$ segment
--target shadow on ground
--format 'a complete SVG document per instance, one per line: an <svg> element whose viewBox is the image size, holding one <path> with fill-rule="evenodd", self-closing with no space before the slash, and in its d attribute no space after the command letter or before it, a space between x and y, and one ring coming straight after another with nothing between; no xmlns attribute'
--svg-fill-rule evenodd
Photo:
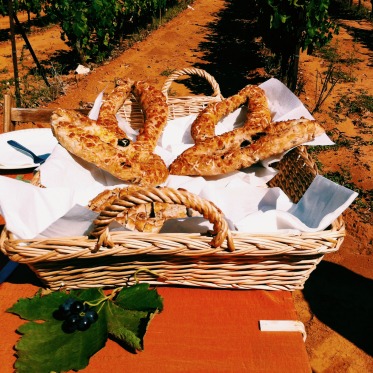
<svg viewBox="0 0 373 373"><path fill-rule="evenodd" d="M41 16L29 20L29 21L20 22L21 26L26 33L30 32L31 28L35 27L40 28L46 27L47 25L51 24L51 23L47 16ZM9 27L2 29L0 29L0 42L9 40L11 35L10 26ZM15 23L15 32L16 34L20 34L20 28Z"/></svg>
<svg viewBox="0 0 373 373"><path fill-rule="evenodd" d="M264 73L264 68L266 60L263 50L263 46L259 41L259 34L257 28L257 21L258 9L255 1L251 0L236 0L234 1L226 1L225 6L216 15L216 20L206 26L205 40L200 43L196 52L204 52L203 62L194 65L195 68L200 68L208 72L215 78L219 85L223 96L227 97L236 93L247 84L259 84L270 77ZM193 93L211 95L211 87L210 89L201 83L201 79L191 78L183 82Z"/></svg>
<svg viewBox="0 0 373 373"><path fill-rule="evenodd" d="M195 67L205 68L209 72L216 78L221 88L223 95L227 97L235 93L249 83L256 84L263 82L267 78L254 73L257 69L264 68L265 63L265 59L263 55L263 46L259 41L259 33L257 27L257 18L258 10L254 0L237 0L235 2L227 1L226 6L217 15L217 21L208 25L207 40L200 43L199 50L205 54L203 64Z"/></svg>
<svg viewBox="0 0 373 373"><path fill-rule="evenodd" d="M194 67L204 69L216 78L224 98L234 94L247 84L259 84L273 76L271 69L271 57L266 51L260 37L260 29L258 25L258 16L260 7L255 0L240 0L230 1L226 0L224 8L216 14L216 20L206 26L205 40L199 44L198 51L204 53L203 62L195 65ZM347 27L343 24L354 37L371 51L373 50L373 36L371 31L356 27ZM357 15L350 12L348 14L341 7L331 7L334 19L349 19L362 20ZM211 91L201 90L201 86L192 79L189 83L185 83L192 92L199 93L211 94ZM370 65L373 65L373 55L372 53Z"/></svg>
<svg viewBox="0 0 373 373"><path fill-rule="evenodd" d="M366 29L358 27L349 26L345 24L342 24L341 27L344 27L348 32L355 40L363 45L368 49L370 50L368 52L369 56L369 66L373 66L373 34L371 30Z"/></svg>
<svg viewBox="0 0 373 373"><path fill-rule="evenodd" d="M31 284L38 287L44 287L43 283L31 269L27 265L23 264L18 264L15 268L4 281L15 284ZM7 257L0 253L0 271L8 261Z"/></svg>
<svg viewBox="0 0 373 373"><path fill-rule="evenodd" d="M332 19L340 25L338 26L345 28L349 34L353 36L356 41L364 45L369 49L370 61L369 66L373 66L373 33L369 30L363 27L359 27L360 24L364 24L364 22L372 22L372 16L370 16L370 20L367 19L368 9L364 16L363 12L359 13L356 7L351 8L340 2L336 1L332 1L329 8L329 13ZM357 21L354 23L358 26L353 26L347 25L343 22L344 20L349 21Z"/></svg>
<svg viewBox="0 0 373 373"><path fill-rule="evenodd" d="M372 341L373 329L373 281L357 274L339 265L326 261L322 261L307 281L303 292L304 296L310 307L312 312L318 319L371 356L373 356L373 345Z"/></svg>
<svg viewBox="0 0 373 373"><path fill-rule="evenodd" d="M59 75L68 75L71 71L75 70L80 62L75 52L71 50L68 51L64 50L56 50L53 55L49 57L49 59L41 61L41 64L49 74L50 76Z"/></svg>

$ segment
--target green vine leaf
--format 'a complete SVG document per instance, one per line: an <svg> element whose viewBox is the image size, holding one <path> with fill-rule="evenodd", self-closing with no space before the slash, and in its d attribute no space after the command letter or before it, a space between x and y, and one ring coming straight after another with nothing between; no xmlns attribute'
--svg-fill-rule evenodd
<svg viewBox="0 0 373 373"><path fill-rule="evenodd" d="M22 298L6 311L13 313L28 321L16 330L22 335L15 347L17 354L17 359L15 367L17 373L40 373L59 372L84 369L89 363L89 358L104 347L108 337L112 337L126 347L134 351L143 351L143 339L150 321L155 313L160 312L163 308L163 301L156 290L149 290L149 284L137 284L131 287L115 289L110 295L105 295L102 289L73 290L69 292L54 292L44 295L39 290L33 298ZM76 331L72 333L65 333L62 329L62 320L55 318L55 312L62 303L69 298L73 298L89 304L99 315L98 320L85 331Z"/></svg>
<svg viewBox="0 0 373 373"><path fill-rule="evenodd" d="M107 316L109 333L115 337L119 341L120 341L129 348L134 351L139 350L139 351L143 350L143 340L146 330L144 327L149 321L149 313L140 311L133 311L125 310L111 302L108 302L105 306L105 311Z"/></svg>
<svg viewBox="0 0 373 373"><path fill-rule="evenodd" d="M100 319L85 332L76 332L72 334L66 334L62 332L61 325L54 322L37 323L31 322L22 325L18 330L22 335L22 337L15 347L17 352L17 360L15 364L16 371L20 373L26 372L33 373L45 373L53 371L57 371L61 372L73 369L78 370L82 369L88 365L91 356L104 347L107 339L107 328L105 324L105 320Z"/></svg>
<svg viewBox="0 0 373 373"><path fill-rule="evenodd" d="M149 291L149 284L145 283L135 285L124 289L117 295L115 302L123 308L130 310L145 311L149 311L158 310L160 313L163 309L163 299L159 295L155 289Z"/></svg>
<svg viewBox="0 0 373 373"><path fill-rule="evenodd" d="M110 321L108 324L110 334L114 335L117 339L122 341L134 350L143 350L143 338L146 332L148 324L156 312L161 312L163 309L163 300L159 295L155 289L149 291L149 284L144 283L134 286L123 288L118 294L115 300L115 304L107 304L107 312L113 313L113 317L107 317ZM125 325L125 328L121 327L117 324Z"/></svg>

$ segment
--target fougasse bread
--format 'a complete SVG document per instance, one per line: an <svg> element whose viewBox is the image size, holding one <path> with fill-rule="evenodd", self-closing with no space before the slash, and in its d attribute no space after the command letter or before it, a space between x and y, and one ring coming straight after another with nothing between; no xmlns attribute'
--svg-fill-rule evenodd
<svg viewBox="0 0 373 373"><path fill-rule="evenodd" d="M108 96L102 105L97 121L93 120L72 110L57 109L52 115L51 126L54 135L63 147L76 156L97 166L123 181L141 185L159 185L167 179L169 172L162 158L154 153L155 146L167 122L168 108L164 94L145 82L126 79L119 81L117 86ZM131 92L136 96L144 112L145 122L135 142L129 140L125 132L119 128L115 114L125 101Z"/></svg>

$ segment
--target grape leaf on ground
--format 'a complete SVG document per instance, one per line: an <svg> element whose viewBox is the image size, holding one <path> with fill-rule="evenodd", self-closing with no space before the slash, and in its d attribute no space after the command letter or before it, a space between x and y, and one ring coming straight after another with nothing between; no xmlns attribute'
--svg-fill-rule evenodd
<svg viewBox="0 0 373 373"><path fill-rule="evenodd" d="M16 314L29 321L18 328L18 332L22 335L15 347L17 354L17 360L15 366L17 373L48 373L52 371L58 372L84 369L89 363L89 358L105 346L107 339L110 335L133 350L142 350L144 336L149 323L154 314L163 309L163 300L155 290L149 290L149 284L137 284L131 287L115 290L121 290L112 293L113 296L106 296L101 289L75 290L68 293L64 292L53 292L43 296L38 292L33 298L22 298L6 311ZM69 296L87 302L99 313L99 319L84 332L78 331L68 334L63 332L61 326L63 321L55 319L54 312Z"/></svg>
<svg viewBox="0 0 373 373"><path fill-rule="evenodd" d="M143 339L145 332L143 325L149 321L149 312L125 310L118 306L112 302L109 303L105 304L105 310L107 317L107 324L109 333L129 347L132 350L143 350Z"/></svg>

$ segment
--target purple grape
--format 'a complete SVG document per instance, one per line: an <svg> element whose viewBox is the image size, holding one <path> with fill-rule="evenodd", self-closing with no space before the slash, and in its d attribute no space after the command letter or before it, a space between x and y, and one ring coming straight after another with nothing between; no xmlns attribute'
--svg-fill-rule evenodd
<svg viewBox="0 0 373 373"><path fill-rule="evenodd" d="M78 314L78 313L83 312L84 308L84 305L82 301L76 300L78 301L73 302L70 307L70 312Z"/></svg>
<svg viewBox="0 0 373 373"><path fill-rule="evenodd" d="M62 324L62 330L66 333L72 333L77 330L78 324L81 318L82 317L77 314L72 314L66 318Z"/></svg>
<svg viewBox="0 0 373 373"><path fill-rule="evenodd" d="M86 310L85 317L89 319L91 323L93 323L97 321L98 317L98 315L96 311L92 309L89 309L87 312Z"/></svg>
<svg viewBox="0 0 373 373"><path fill-rule="evenodd" d="M67 298L59 307L58 309L53 312L53 315L55 319L59 320L63 320L67 318L71 313L70 310L71 306L75 301L75 299L73 298Z"/></svg>
<svg viewBox="0 0 373 373"><path fill-rule="evenodd" d="M91 321L85 316L84 316L80 318L77 324L77 329L80 331L84 331L88 329L91 325Z"/></svg>

